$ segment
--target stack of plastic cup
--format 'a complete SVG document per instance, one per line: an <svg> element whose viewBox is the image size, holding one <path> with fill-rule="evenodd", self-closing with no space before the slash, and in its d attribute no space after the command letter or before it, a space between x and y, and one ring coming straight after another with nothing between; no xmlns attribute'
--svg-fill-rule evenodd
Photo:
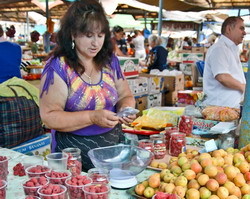
<svg viewBox="0 0 250 199"><path fill-rule="evenodd" d="M7 182L4 180L0 180L0 198L2 199L6 199L6 194Z"/></svg>

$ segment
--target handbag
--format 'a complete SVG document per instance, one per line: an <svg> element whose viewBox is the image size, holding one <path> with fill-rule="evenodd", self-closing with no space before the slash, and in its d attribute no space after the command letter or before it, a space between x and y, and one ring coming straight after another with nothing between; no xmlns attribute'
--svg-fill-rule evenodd
<svg viewBox="0 0 250 199"><path fill-rule="evenodd" d="M20 85L7 85L12 91L16 97L0 97L0 147L11 148L22 143L26 141L34 138L40 135L44 134L44 131L40 115L38 106L33 99L33 97L29 91L24 87ZM18 96L17 92L15 91L15 87L20 87L26 91L31 98L32 99L28 99L23 96Z"/></svg>

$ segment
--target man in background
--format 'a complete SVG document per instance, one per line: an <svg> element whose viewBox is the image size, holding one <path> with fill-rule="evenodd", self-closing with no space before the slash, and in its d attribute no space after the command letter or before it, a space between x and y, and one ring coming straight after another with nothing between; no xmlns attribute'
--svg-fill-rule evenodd
<svg viewBox="0 0 250 199"><path fill-rule="evenodd" d="M222 34L216 43L211 46L208 50L205 61L205 66L204 70L203 83L204 92L207 96L207 99L203 102L207 105L212 105L234 107L239 108L241 102L244 96L245 86L246 82L244 74L240 60L240 56L238 45L242 42L245 35L246 35L244 23L243 19L240 17L229 17L222 23L221 34Z"/></svg>

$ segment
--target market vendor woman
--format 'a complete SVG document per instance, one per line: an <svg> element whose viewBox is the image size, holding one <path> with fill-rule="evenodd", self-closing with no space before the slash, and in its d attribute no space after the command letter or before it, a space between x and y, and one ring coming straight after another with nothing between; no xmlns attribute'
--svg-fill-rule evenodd
<svg viewBox="0 0 250 199"><path fill-rule="evenodd" d="M122 73L119 63L118 58L114 55L110 37L110 30L109 25L102 7L97 1L89 0L74 2L61 21L61 27L57 34L57 45L52 52L43 72L41 83L40 110L41 117L43 121L47 126L55 131L52 134L52 151L61 151L65 148L72 147L80 148L83 162L83 171L93 167L87 153L90 149L117 144L124 138L121 129L121 123L131 123L136 115L120 118L115 114L126 107L135 107L135 101L127 82Z"/></svg>

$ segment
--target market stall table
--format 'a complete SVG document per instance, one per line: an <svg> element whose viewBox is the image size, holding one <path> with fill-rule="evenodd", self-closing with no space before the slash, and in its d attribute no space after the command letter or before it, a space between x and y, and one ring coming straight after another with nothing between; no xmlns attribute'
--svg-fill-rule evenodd
<svg viewBox="0 0 250 199"><path fill-rule="evenodd" d="M17 164L21 162L22 158L26 156L26 155L20 153L9 149L4 148L0 148L0 152L1 156L6 156L11 158L9 161L8 170L9 172L7 180L8 182L6 199L16 199L16 198L20 199L24 197L24 193L22 185L22 182L26 179L28 179L28 176L18 177L20 176L14 176L13 173L13 167ZM134 197L130 195L126 192L126 189L122 190L115 189L111 189L111 194L110 199L133 199ZM156 172L153 170L147 169L140 173L137 177L137 178L139 182L145 180L151 175Z"/></svg>

